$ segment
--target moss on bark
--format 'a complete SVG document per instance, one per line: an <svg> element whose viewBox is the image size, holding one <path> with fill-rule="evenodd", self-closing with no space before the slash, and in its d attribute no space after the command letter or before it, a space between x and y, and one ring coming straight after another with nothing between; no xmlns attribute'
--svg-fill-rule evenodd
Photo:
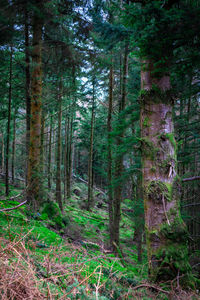
<svg viewBox="0 0 200 300"><path fill-rule="evenodd" d="M156 281L163 281L172 280L177 277L179 277L183 284L188 286L188 277L191 281L191 268L188 261L187 241L188 237L188 233L185 225L180 218L176 218L174 222L170 224L165 223L161 225L159 229L147 232L148 240L148 247L149 259L151 262L149 272L150 272L151 280ZM151 246L153 242L154 246L156 242L159 246L156 248ZM194 283L194 277L190 284L193 285Z"/></svg>
<svg viewBox="0 0 200 300"><path fill-rule="evenodd" d="M174 101L173 98L171 90L163 91L160 90L160 89L155 86L150 90L141 90L140 93L139 99L141 104L153 103L155 104L157 103L173 104Z"/></svg>

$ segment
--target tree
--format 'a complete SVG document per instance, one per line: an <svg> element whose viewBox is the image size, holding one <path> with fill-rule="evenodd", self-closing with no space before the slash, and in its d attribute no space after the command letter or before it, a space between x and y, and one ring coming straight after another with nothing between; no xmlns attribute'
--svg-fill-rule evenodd
<svg viewBox="0 0 200 300"><path fill-rule="evenodd" d="M144 201L146 234L150 277L157 281L173 279L179 274L183 275L183 280L190 271L190 267L188 262L187 239L188 237L186 227L180 215L180 179L177 173L177 162L176 143L174 135L174 126L172 117L173 107L173 92L170 80L171 65L176 62L176 49L185 45L187 48L188 40L179 42L180 32L188 21L188 16L183 5L181 10L176 4L176 1L167 1L163 6L157 1L141 1L142 7L134 3L131 6L127 6L126 17L128 17L135 34L134 38L139 50L139 56L141 60L141 94L140 98L141 106L141 115L140 119L141 127L141 137L142 159ZM180 23L180 17L184 18ZM131 9L131 16L129 13Z"/></svg>
<svg viewBox="0 0 200 300"><path fill-rule="evenodd" d="M9 194L9 165L10 149L9 151L10 143L10 131L11 113L11 109L12 91L12 82L13 70L12 72L13 64L13 48L11 45L10 50L10 60L9 77L9 85L8 110L7 130L7 134L6 149L6 173L5 180L6 192L6 196L10 195Z"/></svg>
<svg viewBox="0 0 200 300"><path fill-rule="evenodd" d="M30 130L30 142L29 151L28 168L27 185L28 183L27 197L32 204L36 209L39 207L41 187L40 174L41 169L40 166L41 126L42 98L42 33L43 21L42 10L43 0L41 0L36 3L35 8L33 19L33 31L32 54L31 52L32 60L31 88L31 107Z"/></svg>

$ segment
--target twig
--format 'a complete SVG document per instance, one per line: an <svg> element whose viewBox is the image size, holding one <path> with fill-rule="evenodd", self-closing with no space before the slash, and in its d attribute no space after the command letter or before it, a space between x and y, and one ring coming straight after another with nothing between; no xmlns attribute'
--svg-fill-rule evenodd
<svg viewBox="0 0 200 300"><path fill-rule="evenodd" d="M76 286L71 289L70 292L69 292L61 297L60 300L67 299L64 297L66 297L70 294L81 285L94 274L99 267L101 267L101 265L98 265L92 273L83 280Z"/></svg>
<svg viewBox="0 0 200 300"><path fill-rule="evenodd" d="M25 201L14 207L2 209L0 211L1 212L14 210L22 206L27 203L27 200L25 200Z"/></svg>
<svg viewBox="0 0 200 300"><path fill-rule="evenodd" d="M100 281L102 273L102 266L101 264L100 269L99 276L97 285L95 285L96 289L96 300L100 299L99 298L98 295L98 291L100 287Z"/></svg>

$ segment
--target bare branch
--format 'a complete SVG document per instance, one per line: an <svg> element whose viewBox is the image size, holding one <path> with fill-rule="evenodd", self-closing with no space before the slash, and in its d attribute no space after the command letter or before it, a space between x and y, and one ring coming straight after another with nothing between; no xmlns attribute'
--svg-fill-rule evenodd
<svg viewBox="0 0 200 300"><path fill-rule="evenodd" d="M195 177L186 178L182 179L182 182L192 181L196 180L200 180L200 176L193 176Z"/></svg>
<svg viewBox="0 0 200 300"><path fill-rule="evenodd" d="M22 206L27 203L27 200L25 200L25 201L14 207L2 209L0 211L1 212L14 210Z"/></svg>

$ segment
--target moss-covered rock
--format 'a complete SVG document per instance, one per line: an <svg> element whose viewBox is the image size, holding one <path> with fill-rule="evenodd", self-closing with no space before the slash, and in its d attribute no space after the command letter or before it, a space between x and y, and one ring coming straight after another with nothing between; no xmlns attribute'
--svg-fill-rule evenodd
<svg viewBox="0 0 200 300"><path fill-rule="evenodd" d="M65 226L63 222L63 217L60 209L57 203L56 203L52 201L48 201L44 206L42 211L42 215L46 214L51 221L51 225L59 229L64 228Z"/></svg>

